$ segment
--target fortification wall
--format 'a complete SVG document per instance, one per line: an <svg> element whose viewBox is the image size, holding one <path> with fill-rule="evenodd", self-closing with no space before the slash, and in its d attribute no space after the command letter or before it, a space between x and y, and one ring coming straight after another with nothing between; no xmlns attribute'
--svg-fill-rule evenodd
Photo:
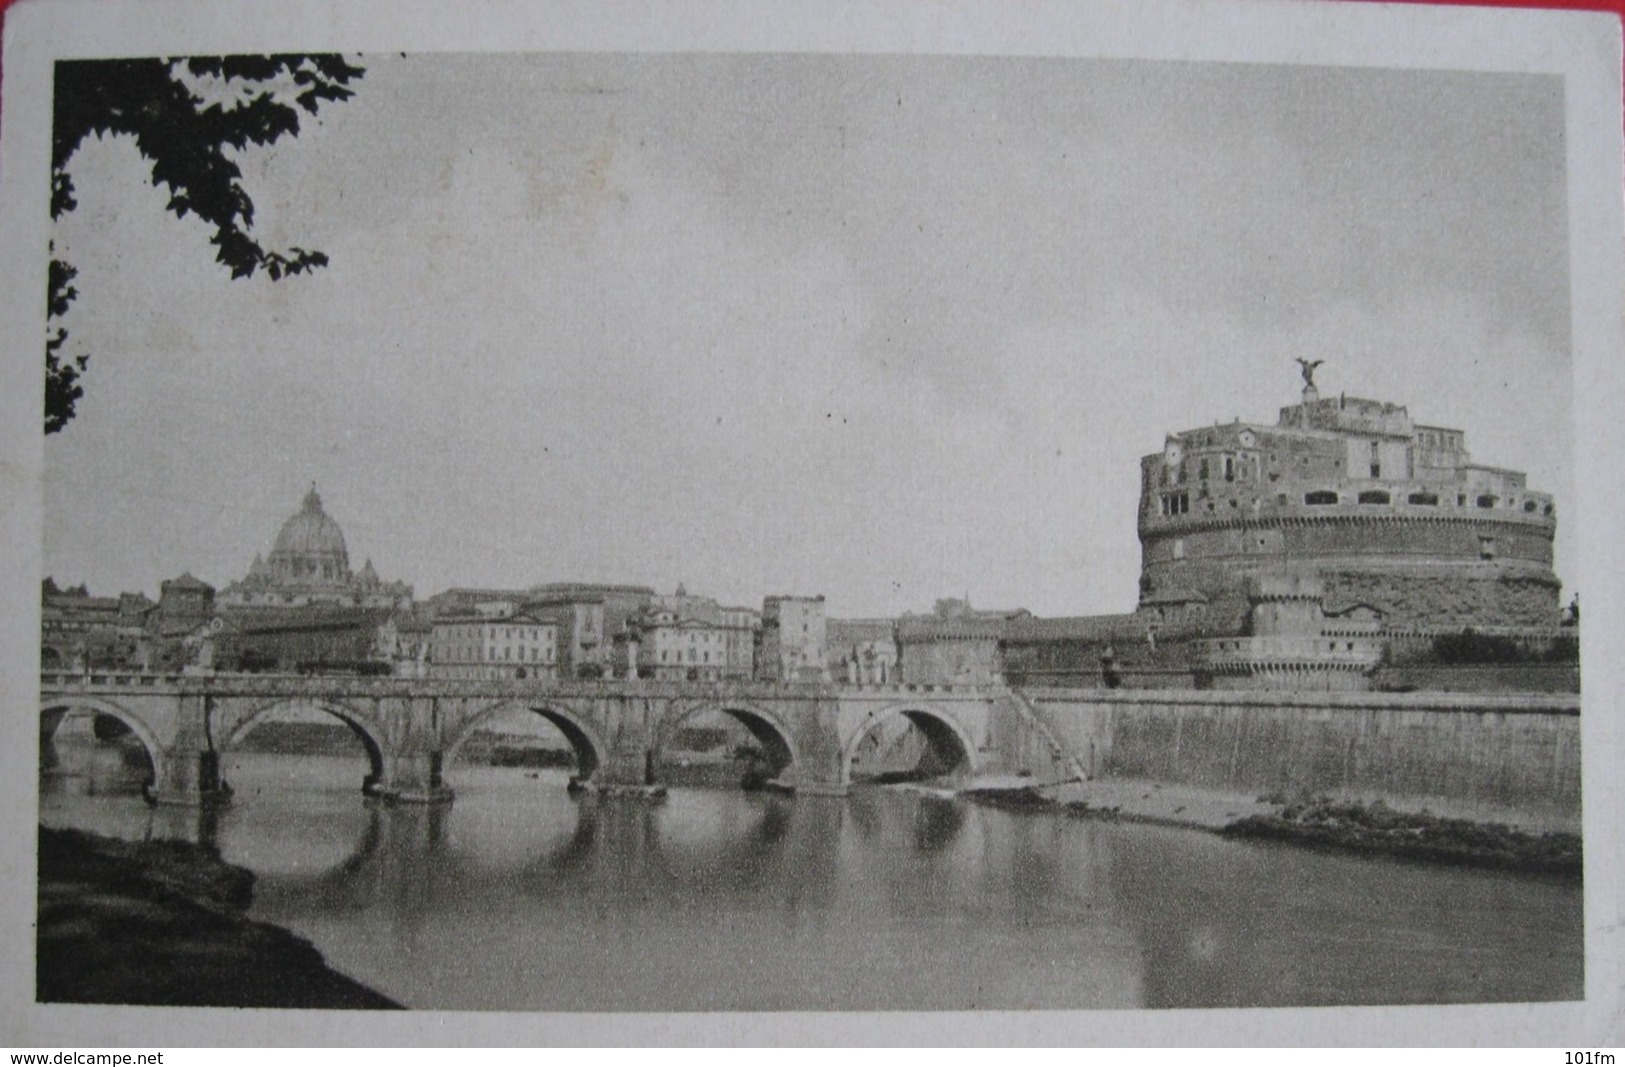
<svg viewBox="0 0 1625 1067"><path fill-rule="evenodd" d="M1411 573L1328 569L1323 571L1327 603L1367 603L1382 613L1385 627L1425 627L1457 631L1469 627L1553 627L1560 615L1559 588L1555 580L1500 574L1469 576L1462 574L1420 575Z"/></svg>
<svg viewBox="0 0 1625 1067"><path fill-rule="evenodd" d="M1315 570L1325 581L1325 604L1365 603L1381 612L1386 626L1397 628L1424 627L1459 630L1466 627L1552 627L1560 617L1560 585L1554 575L1516 570L1489 563L1470 564L1322 558L1280 562ZM1245 582L1249 576L1280 572L1280 565L1261 560L1188 559L1145 567L1153 590L1173 588L1195 589L1207 596L1215 633L1225 633L1225 626L1245 617Z"/></svg>
<svg viewBox="0 0 1625 1067"><path fill-rule="evenodd" d="M1182 558L1309 559L1354 555L1472 562L1482 559L1487 547L1496 558L1550 566L1554 528L1550 521L1484 516L1472 511L1465 517L1442 519L1431 508L1342 506L1321 508L1294 508L1294 515L1248 517L1244 515L1192 516L1141 523L1145 563L1167 563Z"/></svg>
<svg viewBox="0 0 1625 1067"><path fill-rule="evenodd" d="M1023 694L1059 743L1095 778L1140 780L1194 787L1251 798L1271 794L1323 794L1481 820L1578 830L1581 811L1579 697L1559 694L1308 693L1026 689Z"/></svg>

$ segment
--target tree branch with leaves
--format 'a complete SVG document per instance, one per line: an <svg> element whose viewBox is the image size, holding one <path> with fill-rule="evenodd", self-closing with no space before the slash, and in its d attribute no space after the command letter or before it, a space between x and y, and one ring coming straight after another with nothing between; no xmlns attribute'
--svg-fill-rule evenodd
<svg viewBox="0 0 1625 1067"><path fill-rule="evenodd" d="M211 226L215 258L236 280L263 271L274 281L326 265L324 253L295 247L282 251L267 250L253 237L254 202L242 184L236 155L251 146L266 146L299 133L303 116L315 116L324 103L346 101L365 70L334 53L248 56L59 61L55 67L51 214L58 221L78 207L69 164L86 139L93 136L128 136L151 166L150 181L169 195L166 208L180 219L192 214ZM58 255L53 241L49 282L46 350L45 433L59 432L74 417L90 355L71 352L65 318L77 296L74 267Z"/></svg>

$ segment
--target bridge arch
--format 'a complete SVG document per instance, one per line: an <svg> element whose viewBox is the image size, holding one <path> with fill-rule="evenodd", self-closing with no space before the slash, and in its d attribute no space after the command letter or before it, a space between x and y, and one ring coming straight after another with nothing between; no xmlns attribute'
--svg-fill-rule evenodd
<svg viewBox="0 0 1625 1067"><path fill-rule="evenodd" d="M234 751L255 728L278 712L290 710L308 710L320 712L343 722L363 745L369 764L369 771L363 782L363 792L372 794L385 775L384 754L386 746L377 724L362 712L343 703L320 697L283 697L254 706L234 722L223 716L217 722L225 730L216 742L222 755ZM211 734L216 723L210 722Z"/></svg>
<svg viewBox="0 0 1625 1067"><path fill-rule="evenodd" d="M677 708L661 722L654 742L651 759L658 767L683 724L693 718L706 713L721 713L741 724L763 748L769 764L769 778L781 778L787 770L799 772L804 766L792 732L781 715L760 705L747 702L746 701L703 701Z"/></svg>
<svg viewBox="0 0 1625 1067"><path fill-rule="evenodd" d="M548 701L535 701L517 698L498 701L478 711L459 727L449 744L443 749L442 768L447 771L453 766L463 746L485 722L503 713L518 710L540 715L558 729L571 746L577 760L577 779L590 779L607 761L608 749L598 729L588 718L559 703Z"/></svg>
<svg viewBox="0 0 1625 1067"><path fill-rule="evenodd" d="M42 749L49 744L57 728L66 716L77 711L107 716L124 724L143 746L152 768L152 775L143 785L143 790L150 798L153 788L165 779L165 751L152 726L136 713L106 698L87 696L74 696L48 699L42 705L40 731Z"/></svg>
<svg viewBox="0 0 1625 1067"><path fill-rule="evenodd" d="M962 772L973 775L977 770L977 746L959 721L950 713L927 704L895 704L867 715L842 742L840 781L842 785L850 785L852 766L860 745L867 736L900 717L921 731L928 749L921 764L921 773L933 777Z"/></svg>

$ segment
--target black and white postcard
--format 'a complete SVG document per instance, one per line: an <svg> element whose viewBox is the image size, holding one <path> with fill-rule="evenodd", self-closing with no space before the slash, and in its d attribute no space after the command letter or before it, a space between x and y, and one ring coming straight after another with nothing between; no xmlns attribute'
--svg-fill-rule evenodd
<svg viewBox="0 0 1625 1067"><path fill-rule="evenodd" d="M5 652L9 1031L20 1041L353 1043L585 1040L1619 1044L1621 1019L1618 463L1622 452L1619 22L1606 15L1321 3L760 5L621 2L605 5L27 3L7 12L3 139Z"/></svg>

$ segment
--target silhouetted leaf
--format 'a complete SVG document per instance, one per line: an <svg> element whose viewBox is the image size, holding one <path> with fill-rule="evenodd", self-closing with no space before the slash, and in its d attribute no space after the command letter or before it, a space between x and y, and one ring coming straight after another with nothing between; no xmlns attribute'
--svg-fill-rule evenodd
<svg viewBox="0 0 1625 1067"><path fill-rule="evenodd" d="M254 219L254 201L240 183L241 171L231 154L250 145L264 146L300 132L300 112L316 115L322 101L342 101L354 94L349 86L366 72L337 54L279 54L206 57L59 61L55 66L51 214L57 220L78 207L68 164L88 136L129 136L151 166L150 181L170 193L165 207L179 219L194 215L212 227L216 258L236 279L264 270L272 280L326 265L325 255L295 248L292 258L264 249L250 234ZM53 331L47 338L46 433L58 432L73 416L88 355L64 362L57 358L68 334L59 323L78 294L67 282L75 273L67 263L53 260L48 307ZM222 80L237 91L230 106L203 101L176 76L182 68L197 78ZM292 85L303 89L288 102L278 95Z"/></svg>

